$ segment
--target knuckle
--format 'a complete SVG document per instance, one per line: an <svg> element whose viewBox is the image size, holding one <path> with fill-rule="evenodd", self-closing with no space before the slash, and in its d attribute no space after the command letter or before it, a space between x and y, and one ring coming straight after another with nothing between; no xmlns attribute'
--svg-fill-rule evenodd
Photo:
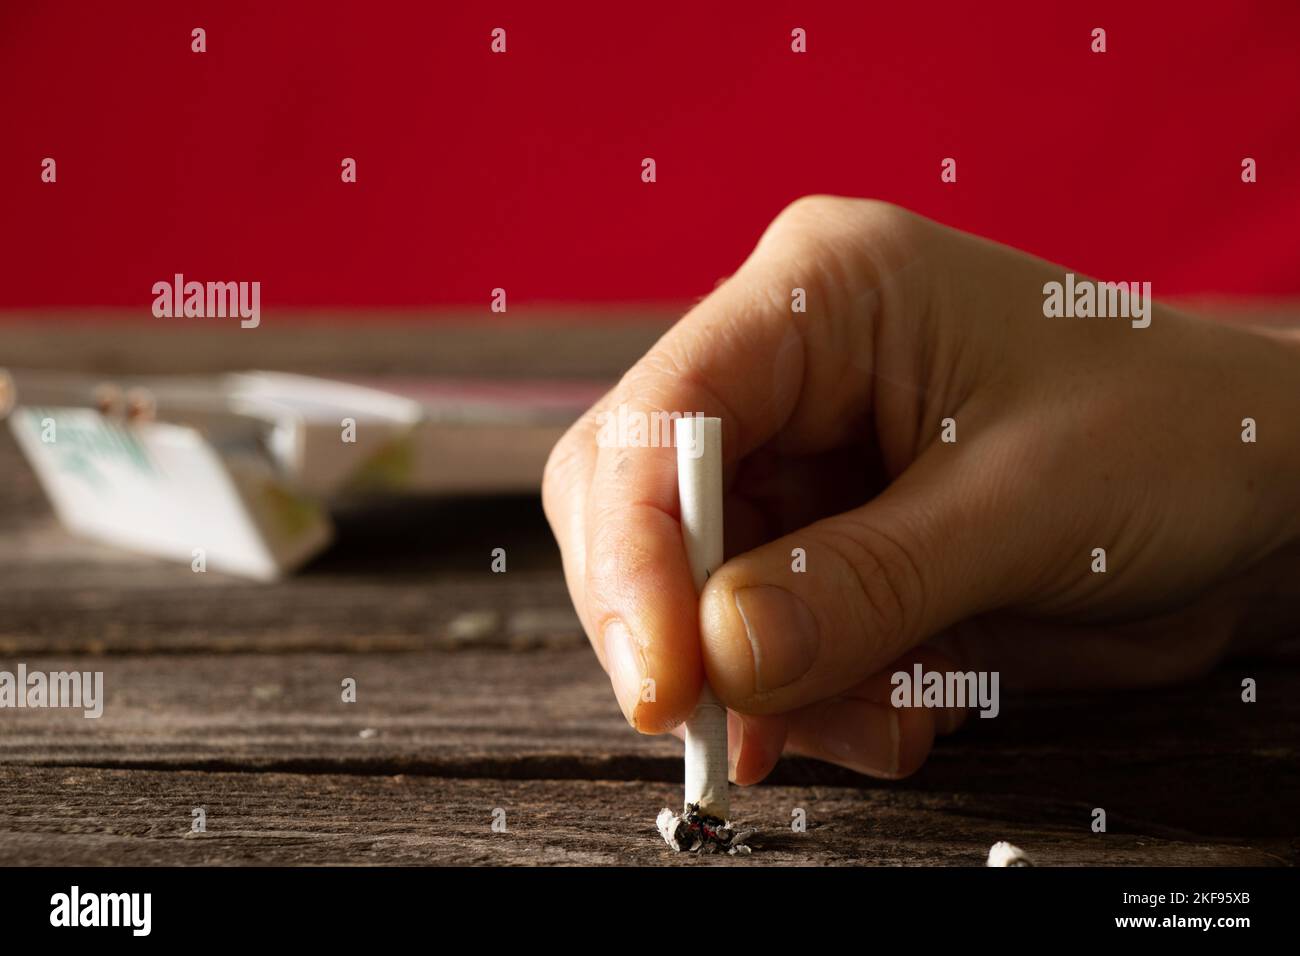
<svg viewBox="0 0 1300 956"><path fill-rule="evenodd" d="M640 531L646 514L643 505L620 501L608 505L598 516L591 528L586 557L586 574L588 591L602 598L613 599L620 595L635 592L641 582L651 579L663 560L654 540Z"/></svg>
<svg viewBox="0 0 1300 956"><path fill-rule="evenodd" d="M560 512L560 504L572 491L572 469L577 456L579 436L583 432L579 424L571 427L560 439L551 450L543 471L541 489L543 510L553 527Z"/></svg>
<svg viewBox="0 0 1300 956"><path fill-rule="evenodd" d="M771 231L782 235L807 239L827 239L840 236L883 238L898 235L906 231L918 220L903 208L881 200L820 195L808 195L795 200L783 209L773 221Z"/></svg>
<svg viewBox="0 0 1300 956"><path fill-rule="evenodd" d="M823 242L823 236L843 215L843 205L851 201L830 196L810 195L795 200L784 208L773 220L764 236L764 241L779 243L783 248L819 245Z"/></svg>
<svg viewBox="0 0 1300 956"><path fill-rule="evenodd" d="M904 208L886 201L871 199L859 199L853 201L852 215L864 227L887 231L895 231L903 229L916 221L916 217Z"/></svg>
<svg viewBox="0 0 1300 956"><path fill-rule="evenodd" d="M924 594L917 564L901 544L891 536L862 523L849 528L837 527L827 528L822 535L824 544L841 559L857 588L861 599L857 606L859 632L873 647L893 656L912 643L922 616Z"/></svg>
<svg viewBox="0 0 1300 956"><path fill-rule="evenodd" d="M797 198L784 207L777 217L777 221L796 222L823 219L854 200L827 194L809 194Z"/></svg>
<svg viewBox="0 0 1300 956"><path fill-rule="evenodd" d="M668 343L661 343L646 354L626 376L624 384L627 397L649 402L659 398L666 386L683 376L689 367L689 362L680 353L676 340Z"/></svg>
<svg viewBox="0 0 1300 956"><path fill-rule="evenodd" d="M845 311L869 290L877 292L901 275L903 266L925 253L926 220L888 202L866 199L850 199L827 196L808 196L795 201L778 215L759 242L770 256L782 260L802 276L814 276L823 287L822 300L838 302L838 312ZM827 295L837 289L839 296Z"/></svg>

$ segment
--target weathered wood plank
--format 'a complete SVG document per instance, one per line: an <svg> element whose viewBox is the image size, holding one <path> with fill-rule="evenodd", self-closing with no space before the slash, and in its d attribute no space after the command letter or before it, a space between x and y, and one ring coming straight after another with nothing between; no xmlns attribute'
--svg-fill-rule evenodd
<svg viewBox="0 0 1300 956"><path fill-rule="evenodd" d="M11 764L372 774L413 773L453 777L680 780L680 745L675 739L639 737L624 724L602 672L588 650L576 649L513 653L468 650L456 653L272 655L159 655L28 659L28 667L48 671L92 667L105 672L105 716L91 721L70 710L0 710L0 762ZM1008 819L1034 820L1043 801L1080 801L1145 825L1219 836L1264 835L1287 837L1298 833L1293 808L1300 804L1300 669L1288 667L1267 672L1254 668L1264 692L1258 704L1240 703L1237 674L1227 669L1200 683L1153 693L1097 696L1025 697L1004 694L997 720L972 719L960 733L940 740L923 771L901 783L880 782L805 760L784 761L772 778L784 784L830 784L896 791L965 792L978 812L1004 800ZM342 703L339 684L345 676L357 679L358 703ZM0 657L0 668L14 670L17 661Z"/></svg>
<svg viewBox="0 0 1300 956"><path fill-rule="evenodd" d="M103 717L86 720L78 710L0 710L0 761L200 766L211 760L243 767L265 767L289 760L365 773L414 768L436 773L445 766L495 775L490 766L529 756L554 758L561 773L563 758L595 760L604 755L675 754L676 742L639 736L624 723L602 672L589 651L517 653L479 651L443 654L363 654L126 656L27 659L29 668L53 671L80 667L103 670L106 695ZM357 703L341 701L342 679L356 680ZM14 670L17 662L4 657L0 669Z"/></svg>
<svg viewBox="0 0 1300 956"><path fill-rule="evenodd" d="M657 806L677 800L681 747L671 738L641 739L625 726L569 606L553 545L535 499L409 502L342 513L339 544L298 577L272 587L209 575L70 538L60 529L6 431L0 436L0 668L104 670L109 702L99 721L54 711L0 711L0 862L683 863L660 846L649 823ZM743 792L737 804L751 821L783 829L794 806L806 806L814 829L798 838L786 831L757 862L979 863L996 839L1013 839L1045 863L1261 863L1298 860L1294 807L1300 804L1300 667L1293 663L1232 663L1201 683L1144 694L1003 699L1003 714L940 742L922 773L899 784L873 781L804 760L783 761L770 785ZM85 328L7 327L1 364L122 371L212 371L260 365L324 374L512 374L611 377L633 360L663 327L661 318L591 331L398 323L349 330L269 323L255 333L233 329ZM188 838L189 808L209 806L210 834ZM486 551L507 547L511 571L491 575ZM512 833L494 835L488 827L493 806L507 809ZM1259 704L1240 703L1240 677L1260 680ZM358 679L359 703L342 704L338 684L345 675ZM1107 808L1109 834L1088 831L1091 807Z"/></svg>
<svg viewBox="0 0 1300 956"><path fill-rule="evenodd" d="M748 858L698 857L668 851L652 826L657 809L680 798L674 786L639 782L447 779L415 776L358 776L137 771L0 767L0 864L125 865L171 864L354 865L466 864L873 865L981 865L992 842L1010 838L1042 865L1274 865L1283 862L1278 843L1225 843L1140 832L1090 833L1082 805L1045 805L1031 824L1014 825L984 816L962 795L857 790L831 787L761 787L743 794L744 820L765 830L760 849ZM789 828L796 807L805 810L808 830L798 834ZM206 811L206 833L191 833L193 808ZM494 809L504 810L506 833L493 832Z"/></svg>
<svg viewBox="0 0 1300 956"><path fill-rule="evenodd" d="M163 652L398 651L469 646L515 648L586 646L585 640L562 581L554 574L512 569L507 577L487 572L436 575L422 580L415 574L396 574L385 583L363 575L331 573L325 564L280 584L258 585L232 579L192 575L185 566L155 565L131 578L128 564L112 560L101 575L81 565L46 569L54 579L66 575L62 588L53 579L20 590L0 592L0 653L13 656L47 653L105 654Z"/></svg>

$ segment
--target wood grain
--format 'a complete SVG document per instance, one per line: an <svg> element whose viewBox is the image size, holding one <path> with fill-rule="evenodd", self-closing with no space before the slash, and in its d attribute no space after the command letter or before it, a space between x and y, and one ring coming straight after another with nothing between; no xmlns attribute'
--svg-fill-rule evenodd
<svg viewBox="0 0 1300 956"><path fill-rule="evenodd" d="M106 689L104 716L94 721L68 710L16 710L3 713L0 759L3 764L165 770L226 770L365 775L410 774L457 778L680 781L680 744L672 737L644 738L626 727L593 655L583 648L525 653L480 650L395 654L220 654L35 657L27 667L49 671L83 668L103 670ZM1171 830L1211 838L1296 836L1293 808L1300 804L1300 764L1296 750L1300 671L1289 668L1266 679L1264 701L1250 705L1239 702L1236 675L1226 671L1198 684L1152 694L1041 697L1006 695L997 720L972 719L957 735L940 740L922 772L903 782L877 781L811 761L787 759L772 775L775 783L850 786L913 794L959 793L1005 821L1036 819L1040 805L1066 802L1106 809L1111 826L1157 833ZM358 701L347 705L339 697L343 677L357 680Z"/></svg>
<svg viewBox="0 0 1300 956"><path fill-rule="evenodd" d="M337 545L293 579L268 586L191 570L71 538L60 528L6 430L0 442L0 669L103 670L108 700L101 720L50 710L0 710L0 864L308 863L669 864L737 865L737 860L675 857L653 833L653 813L680 798L680 745L672 738L640 738L625 725L570 605L553 542L536 498L353 503L340 515ZM803 759L784 759L767 784L737 794L739 814L770 831L768 845L744 864L980 864L995 840L1011 839L1044 864L1262 865L1300 862L1295 806L1300 806L1300 660L1233 661L1203 681L1157 692L1031 697L1003 694L1001 715L940 740L922 772L904 781L883 783ZM150 326L7 326L0 363L105 372L209 371L258 365L315 373L617 375L659 332L666 317L646 315L621 325L569 332L402 320L355 330L267 321L262 329L181 331ZM208 834L189 836L190 808L208 808ZM509 572L490 573L490 550L507 548ZM1243 676L1259 681L1259 702L1240 702ZM808 810L808 833L788 830L794 807ZM1107 809L1108 833L1089 831L1093 807ZM339 699L344 676L358 680L357 704ZM494 807L507 810L508 834L490 831Z"/></svg>
<svg viewBox="0 0 1300 956"><path fill-rule="evenodd" d="M679 789L671 785L613 781L508 781L410 776L357 776L16 768L0 766L0 864L91 865L105 864L442 865L982 865L991 843L1011 838L1041 865L1133 864L1196 865L1276 865L1283 861L1267 844L1210 842L1190 836L1090 832L1075 805L1043 805L1030 826L991 819L961 794L916 796L836 787L767 787L745 792L743 806L746 822L764 828L759 847L750 858L702 857L670 852L652 826L658 807L678 800ZM192 809L206 810L206 833L191 833ZM790 829L796 807L805 811L808 827L802 834ZM491 830L496 809L504 810L506 833Z"/></svg>

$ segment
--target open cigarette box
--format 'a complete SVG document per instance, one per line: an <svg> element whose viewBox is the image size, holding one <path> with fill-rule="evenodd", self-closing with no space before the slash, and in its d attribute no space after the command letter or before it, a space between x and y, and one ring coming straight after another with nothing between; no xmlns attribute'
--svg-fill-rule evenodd
<svg viewBox="0 0 1300 956"><path fill-rule="evenodd" d="M526 493L536 491L548 452L563 432L604 390L596 383L462 381L384 382L384 387L275 372L250 372L208 377L119 379L111 382L74 375L0 370L0 410L64 525L73 532L128 549L261 580L272 580L297 568L329 545L333 532L328 506L353 495Z"/></svg>

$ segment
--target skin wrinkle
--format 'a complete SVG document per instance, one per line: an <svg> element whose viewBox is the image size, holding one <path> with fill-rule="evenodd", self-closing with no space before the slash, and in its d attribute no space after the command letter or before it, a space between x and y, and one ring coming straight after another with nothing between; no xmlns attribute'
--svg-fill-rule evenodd
<svg viewBox="0 0 1300 956"><path fill-rule="evenodd" d="M877 618L883 632L893 639L891 653L915 631L917 612L909 611L907 598L888 570L889 562L878 556L877 552L853 536L837 531L834 536L850 543L854 549L867 558L858 562L841 550L840 555L848 564L855 576L864 599ZM910 568L910 577L917 585L910 590L923 594L919 569L908 553L892 538L880 529L858 521L855 525L858 535L864 537L874 536L886 542L892 550L901 554ZM886 594L890 599L888 608L883 607L878 597L879 588L870 586L867 575L875 570L885 582ZM918 597L916 604L917 608L924 608L923 598Z"/></svg>
<svg viewBox="0 0 1300 956"><path fill-rule="evenodd" d="M988 462L988 453L984 452L978 459L978 467L964 474L959 473L952 480L952 492L957 500L966 501L970 509L962 517L968 516L977 509L1006 512L1004 508L996 508L993 503L981 500L981 486L977 481L974 473L977 469L984 480L983 488L998 488L999 484L995 476L1009 470L1004 467L996 467ZM971 614L980 614L1013 600L1013 585L1009 580L988 590L982 599L976 598L971 606ZM980 539L983 546L983 555L987 562L995 561L998 550L1004 546L1002 542L986 534ZM951 580L943 567L947 554L935 555L936 567L942 569L931 580ZM959 447L958 456L970 453L970 444ZM955 414L960 415L967 406L963 404Z"/></svg>
<svg viewBox="0 0 1300 956"><path fill-rule="evenodd" d="M860 658L874 659L879 649L873 645L873 622L867 620L864 614L866 607L870 608L876 618L885 620L857 562L847 552L861 548L859 544L844 533L827 526L818 527L818 536L823 542L847 567L851 576L857 581L859 590L863 597L862 603L850 602L851 612L855 620L852 630L861 647ZM822 636L822 622L818 619L818 655L816 659L820 659ZM843 690L860 678L854 676L848 684L836 687L836 693ZM843 545L844 541L850 546L846 549ZM880 630L888 630L887 626Z"/></svg>
<svg viewBox="0 0 1300 956"><path fill-rule="evenodd" d="M839 384L837 391L853 393L859 384L860 369L856 357L856 350L851 342L846 342L840 352L839 373L835 376ZM847 434L843 437L851 440L858 437L851 421L847 421L843 429ZM856 322L860 320L855 314L848 322ZM874 364L875 355L872 355L868 364ZM868 382L868 401L870 401L870 387ZM806 379L807 373L806 367L803 373ZM870 316L863 321L871 322ZM868 370L868 380L871 375Z"/></svg>
<svg viewBox="0 0 1300 956"><path fill-rule="evenodd" d="M1087 607L1099 597L1121 587L1107 577L1118 560L1130 566L1157 567L1164 561L1152 548L1161 532L1153 522L1137 526L1117 513L1105 529L1091 532L1092 543L1079 539L1080 548L1077 553L1088 558L1076 562L1077 566L1072 572L1065 566L1064 554L1054 577L1062 583L1025 607L1034 612L1065 616L1084 623L1119 623L1181 604L1181 597L1172 594L1158 604L1142 602L1136 606L1106 614L1091 614ZM1105 548L1108 571L1105 575L1092 572L1092 548Z"/></svg>
<svg viewBox="0 0 1300 956"><path fill-rule="evenodd" d="M740 602L736 597L737 591L732 591L732 600L741 618L745 628L746 636L750 651L752 672L754 676L754 694L764 693L767 689L762 685L761 676L761 666L762 660L760 650L753 636L753 630Z"/></svg>
<svg viewBox="0 0 1300 956"><path fill-rule="evenodd" d="M1022 430L1019 423L1005 419L991 423L984 429L978 465L984 481L972 487L982 487L986 490L976 505L985 510L1005 516L1016 514L1017 483L1024 481L1023 474L1049 473L1052 465L1043 459L1044 449L1042 445L1026 448L1019 436ZM1071 527L1063 527L1058 514L1054 533L1060 546L1050 553L1035 553L1035 561L1018 576L1006 580L1003 587L988 595L990 599L981 603L981 610L990 611L1003 604L1015 604L1027 607L1028 593L1041 593L1049 581L1060 581L1079 563L1079 554L1087 556L1092 546L1082 524L1092 514L1078 513ZM1032 520L1044 520L1046 516L1034 515Z"/></svg>
<svg viewBox="0 0 1300 956"><path fill-rule="evenodd" d="M774 381L773 394L791 394L798 397L790 405L768 442L775 449L779 451L786 447L786 438L792 422L797 421L802 413L806 397L804 385L808 380L808 366L810 350L804 324L795 319L795 313L790 313L790 326L793 331L792 335L783 336L781 350L778 354L777 363L781 362L787 350L793 348L798 350L797 358L787 362L796 370L792 389L780 390ZM774 363L773 372L781 367Z"/></svg>
<svg viewBox="0 0 1300 956"><path fill-rule="evenodd" d="M681 517L675 511L671 511L662 507L655 502L638 499L617 502L610 504L599 514L594 516L600 519L597 523L599 527L607 524L609 518L622 512L641 508L664 516L675 523L679 523Z"/></svg>
<svg viewBox="0 0 1300 956"><path fill-rule="evenodd" d="M775 307L775 313L786 319L795 335L782 337L782 348L786 347L785 342L792 341L799 350L799 358L796 364L799 374L792 393L797 397L775 428L769 441L775 448L781 448L781 438L792 420L797 420L804 398L804 384L808 381L807 366L809 352L806 327L807 320L799 318L800 313L796 313L790 308L774 285L766 283L761 283L752 288L754 293L767 298ZM758 446L751 447L748 439L740 440L740 445L746 455ZM778 392L774 386L773 393Z"/></svg>
<svg viewBox="0 0 1300 956"><path fill-rule="evenodd" d="M960 338L948 348L952 358L945 362L934 363L928 344L922 347L928 352L924 360L932 363L927 366L923 364L917 370L919 377L938 368L942 370L943 378L939 387L930 389L927 395L932 398L938 396L947 410L938 407L932 402L927 410L924 396L919 405L916 427L915 452L917 456L928 447L938 441L940 436L939 425L943 417L952 417L957 424L961 422L961 412L968 406L970 393L960 394L953 384L960 377L959 370L964 356L975 352L978 360L978 349L965 338ZM927 434L931 436L928 442L922 438Z"/></svg>
<svg viewBox="0 0 1300 956"><path fill-rule="evenodd" d="M912 371L914 384L909 388L896 381L891 383L893 387L905 389L910 395L913 412L912 416L913 432L910 438L910 446L895 464L902 466L891 468L891 477L897 477L906 467L905 462L914 462L928 443L923 440L925 422L930 412L934 390L921 384L926 381L925 370L933 367L932 353L935 346L932 336L919 335L919 348L915 334L910 339L913 366Z"/></svg>
<svg viewBox="0 0 1300 956"><path fill-rule="evenodd" d="M922 392L921 386L899 383L881 367L887 362L880 342L885 322L879 321L884 309L884 296L882 291L880 310L872 317L871 346L873 361L871 394L870 399L875 431L887 472L892 476L899 475L914 458L916 438L911 438L910 447L897 447L896 430L889 429L889 422L883 419L891 405L884 400L883 386L898 389L899 399L915 407L923 406L923 401L917 400ZM921 412L917 411L911 417L917 421Z"/></svg>
<svg viewBox="0 0 1300 956"><path fill-rule="evenodd" d="M731 425L740 436L737 444L742 448L746 448L744 434L744 424L718 395L715 390L702 379L701 374L693 369L681 365L675 356L666 350L660 355L674 367L666 372L678 381L683 382L702 394L722 411L723 420ZM640 402L653 412L669 413L672 411L647 402ZM661 375L666 370L660 369ZM686 414L679 409L679 413Z"/></svg>
<svg viewBox="0 0 1300 956"><path fill-rule="evenodd" d="M924 413L926 391L919 376L909 383L887 373L888 353L880 339L889 332L883 319L887 312L900 317L908 315L904 305L906 293L901 289L905 279L921 267L924 257L920 251L911 247L917 240L909 239L912 217L906 215L901 221L909 224L895 229L891 241L881 244L886 251L871 251L865 256L872 279L867 285L877 298L876 306L870 314L871 324L872 386L870 397L872 418L887 470L892 477L899 475L918 454L919 424ZM915 410L911 416L917 430L901 449L892 439L896 434L882 418L893 406L883 398L882 385L897 389L899 396L911 396L909 403ZM919 337L921 350L928 347L928 334L917 336L914 328L904 330L900 321L898 335L905 336L900 346L918 362L916 344ZM918 312L921 329L927 328L930 300L925 296L925 307ZM891 256L899 261L886 262Z"/></svg>
<svg viewBox="0 0 1300 956"><path fill-rule="evenodd" d="M874 427L875 396L873 383L878 359L875 340L881 299L878 290L869 288L863 290L855 299L850 308L852 314L851 323L868 325L865 348L853 348L851 343L843 351L843 363L839 377L841 384L847 383L849 390L856 385L865 386L866 399L870 406L864 410L863 417ZM860 352L867 352L864 360Z"/></svg>
<svg viewBox="0 0 1300 956"><path fill-rule="evenodd" d="M912 595L905 595L898 585L891 580L892 591L899 597L900 609L902 613L899 636L907 641L920 630L917 621L925 619L928 605L926 591L925 579L918 564L909 550L887 532L880 528L875 528L873 533L891 544L897 553L901 555L910 573L904 572L904 576L913 583ZM909 612L909 604L907 597L915 597L914 606L915 610ZM888 577L888 571L882 569L882 573Z"/></svg>
<svg viewBox="0 0 1300 956"><path fill-rule="evenodd" d="M652 374L648 376L643 372L638 374L638 379L644 377L668 377L695 386L697 390L703 391L708 398L716 399L709 388L693 373L688 373L685 366L666 348L661 352L654 353L654 358L647 358L647 365ZM675 411L680 415L687 414L688 410L667 408L664 404L652 400L646 395L656 390L654 386L637 392L632 391L637 379L633 379L623 391L621 404L632 406L638 411L648 414L670 414ZM693 408L690 412L698 411Z"/></svg>

